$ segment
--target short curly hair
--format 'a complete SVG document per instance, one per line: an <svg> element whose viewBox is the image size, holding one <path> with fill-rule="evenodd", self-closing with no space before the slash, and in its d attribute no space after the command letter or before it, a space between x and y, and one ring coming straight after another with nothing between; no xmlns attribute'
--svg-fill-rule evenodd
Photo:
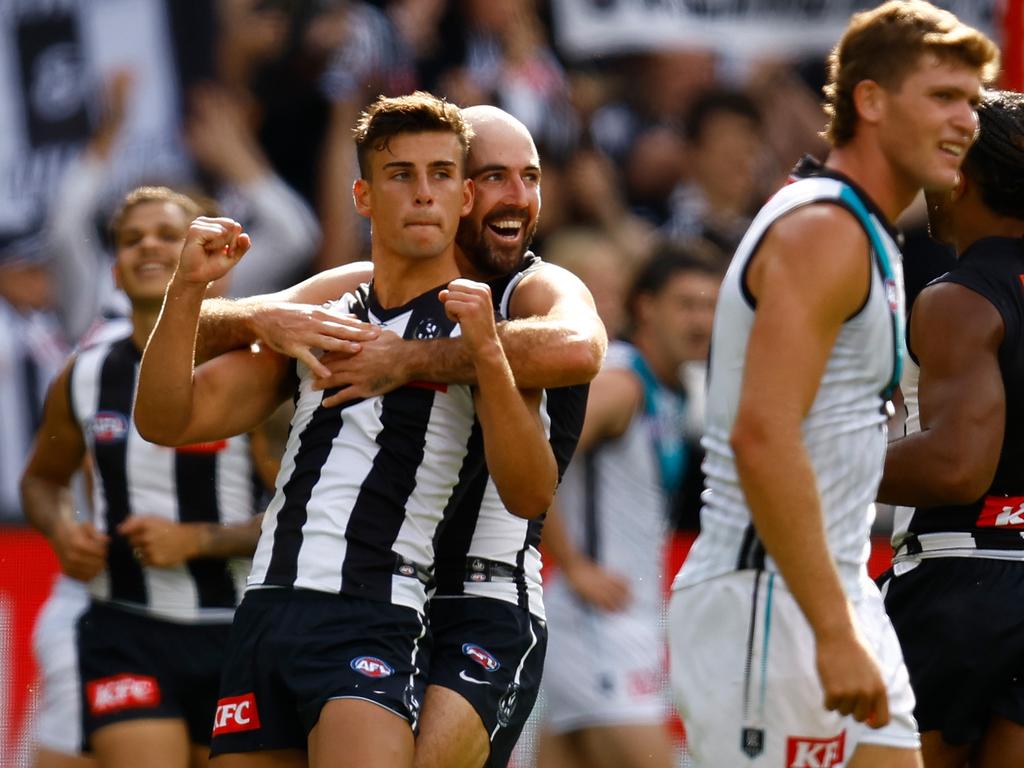
<svg viewBox="0 0 1024 768"><path fill-rule="evenodd" d="M980 129L977 139L968 152L963 163L963 173L977 185L983 202L992 212L1024 221L1024 94L1010 91L987 91L978 108Z"/></svg>
<svg viewBox="0 0 1024 768"><path fill-rule="evenodd" d="M353 131L356 144L360 176L369 180L371 167L370 152L387 149L390 140L399 134L418 133L433 131L450 132L458 139L462 149L462 167L464 171L472 130L464 119L460 109L455 105L424 91L417 91L408 95L389 98L381 96L362 113Z"/></svg>

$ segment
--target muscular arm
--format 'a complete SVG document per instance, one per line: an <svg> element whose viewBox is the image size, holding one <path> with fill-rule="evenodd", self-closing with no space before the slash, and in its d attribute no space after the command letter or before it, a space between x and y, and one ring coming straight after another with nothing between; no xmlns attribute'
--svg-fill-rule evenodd
<svg viewBox="0 0 1024 768"><path fill-rule="evenodd" d="M266 419L285 397L290 360L268 350L238 350L216 358L194 370L194 347L200 307L206 284L226 273L246 249L247 238L231 220L199 218L190 227L177 269L168 288L161 314L142 358L134 417L140 433L146 440L167 445L179 445L220 439L249 431Z"/></svg>
<svg viewBox="0 0 1024 768"><path fill-rule="evenodd" d="M199 320L196 355L197 361L202 362L230 351L247 347L257 341L265 341L276 351L299 359L323 375L329 375L329 370L320 366L311 352L312 348L353 353L358 350L358 342L377 337L364 324L351 322L323 309L321 305L353 290L372 277L372 265L368 262L358 262L323 272L282 291L238 300L208 299L203 302Z"/></svg>
<svg viewBox="0 0 1024 768"><path fill-rule="evenodd" d="M577 277L555 265L545 264L542 268L525 278L515 290L509 307L511 319L498 325L498 333L519 387L526 388L548 388L587 383L598 373L607 347L607 333L597 314L590 292ZM456 339L435 347L433 343L409 344L406 366L408 378L472 384L473 368L463 344Z"/></svg>
<svg viewBox="0 0 1024 768"><path fill-rule="evenodd" d="M106 566L107 537L97 532L90 522L76 522L70 485L72 476L81 466L86 454L85 442L78 424L73 418L68 400L68 384L71 368L70 362L51 386L46 399L43 420L21 479L21 500L28 522L46 537L56 553L63 572L71 577L86 580L98 574Z"/></svg>
<svg viewBox="0 0 1024 768"><path fill-rule="evenodd" d="M559 387L590 381L600 368L607 344L607 336L589 292L579 279L560 267L546 266L525 278L513 294L510 312L515 319L498 324L498 333L518 386L523 389ZM318 388L342 387L341 391L323 401L329 407L356 398L380 394L414 380L469 384L476 383L476 370L464 339L404 341L383 333L379 339L364 344L358 355L327 356L321 361L332 369L331 376L316 381Z"/></svg>
<svg viewBox="0 0 1024 768"><path fill-rule="evenodd" d="M441 295L447 314L459 322L475 368L477 384L474 394L476 414L481 426L487 467L504 504L510 513L525 518L534 518L544 514L553 499L558 478L556 461L539 415L540 392L522 392L518 389L496 333L490 292L486 285L461 279L452 282Z"/></svg>
<svg viewBox="0 0 1024 768"><path fill-rule="evenodd" d="M970 503L980 498L991 484L998 465L1005 427L1006 397L997 354L1005 332L1002 318L993 305L979 294L956 283L940 283L924 290L916 300L911 318L911 343L920 364L918 392L922 430L889 443L878 499L893 504L924 507L953 503Z"/></svg>
<svg viewBox="0 0 1024 768"><path fill-rule="evenodd" d="M859 310L867 293L870 266L866 236L850 214L838 208L821 205L804 208L778 221L761 245L748 273L749 285L758 302L749 340L739 406L731 438L739 478L758 534L812 628L817 642L817 665L825 693L825 707L880 725L888 721L885 688L872 654L859 638L851 607L845 595L827 541L813 467L801 436L801 425L813 403L831 349L845 319ZM785 471L779 471L780 456L785 463Z"/></svg>

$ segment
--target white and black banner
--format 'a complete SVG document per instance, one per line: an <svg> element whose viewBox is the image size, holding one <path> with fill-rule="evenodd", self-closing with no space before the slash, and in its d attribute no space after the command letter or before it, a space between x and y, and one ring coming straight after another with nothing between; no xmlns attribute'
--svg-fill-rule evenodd
<svg viewBox="0 0 1024 768"><path fill-rule="evenodd" d="M715 49L733 55L810 55L829 51L847 24L852 13L877 6L881 0L551 0L555 26L556 41L560 51L570 59L577 59L672 47L692 46ZM1004 0L936 0L936 4L953 11L965 22L991 34L996 4Z"/></svg>
<svg viewBox="0 0 1024 768"><path fill-rule="evenodd" d="M40 219L69 159L81 149L96 124L104 85L117 70L129 69L134 75L126 118L115 152L111 181L180 174L183 156L179 135L179 94L165 0L0 0L0 231L18 230Z"/></svg>

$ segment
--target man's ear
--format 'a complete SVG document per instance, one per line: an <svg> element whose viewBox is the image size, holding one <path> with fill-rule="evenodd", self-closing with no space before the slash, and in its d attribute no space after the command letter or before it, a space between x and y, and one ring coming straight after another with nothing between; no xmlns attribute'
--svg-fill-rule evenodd
<svg viewBox="0 0 1024 768"><path fill-rule="evenodd" d="M873 80L866 79L857 83L852 92L852 98L859 118L868 123L874 124L881 120L885 112L886 91L880 84Z"/></svg>
<svg viewBox="0 0 1024 768"><path fill-rule="evenodd" d="M370 182L363 178L359 178L354 182L352 193L355 207L358 213L366 218L370 218L372 207L370 203Z"/></svg>
<svg viewBox="0 0 1024 768"><path fill-rule="evenodd" d="M120 290L124 290L120 274L119 263L115 260L111 267L111 270L115 287Z"/></svg>
<svg viewBox="0 0 1024 768"><path fill-rule="evenodd" d="M460 217L464 217L468 215L472 212L475 196L475 182L469 178L464 181L464 190L463 188L464 199Z"/></svg>

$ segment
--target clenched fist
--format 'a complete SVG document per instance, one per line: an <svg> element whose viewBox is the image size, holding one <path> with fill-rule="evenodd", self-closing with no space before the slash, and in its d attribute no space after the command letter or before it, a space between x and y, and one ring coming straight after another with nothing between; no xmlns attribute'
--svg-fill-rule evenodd
<svg viewBox="0 0 1024 768"><path fill-rule="evenodd" d="M199 217L195 219L189 227L179 259L178 278L190 283L197 283L205 285L226 275L250 247L251 241L238 222L228 218Z"/></svg>

